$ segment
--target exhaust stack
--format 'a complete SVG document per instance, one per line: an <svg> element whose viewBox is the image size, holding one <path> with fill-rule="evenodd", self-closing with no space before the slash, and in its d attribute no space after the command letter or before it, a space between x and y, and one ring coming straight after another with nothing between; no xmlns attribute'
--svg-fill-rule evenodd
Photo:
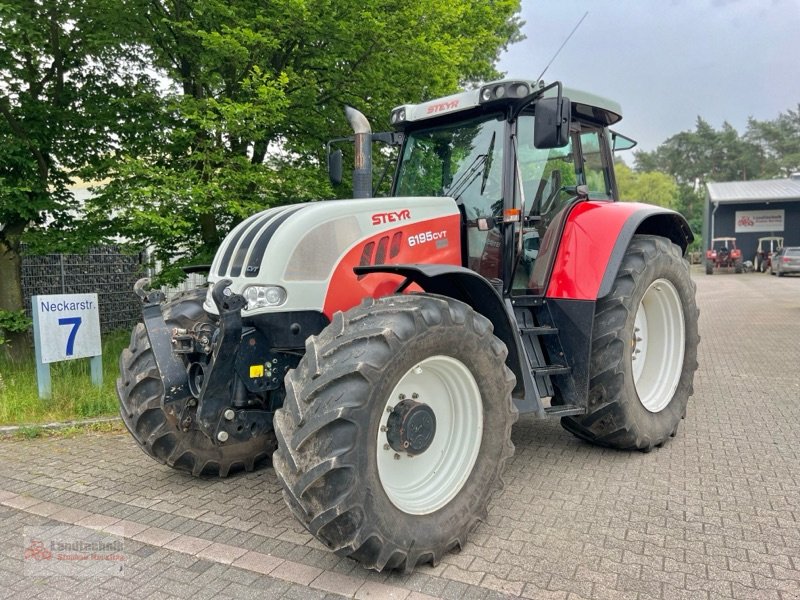
<svg viewBox="0 0 800 600"><path fill-rule="evenodd" d="M345 116L354 132L354 159L353 182L353 198L370 198L372 194L372 163L371 158L372 144L371 127L364 114L352 107L345 106Z"/></svg>

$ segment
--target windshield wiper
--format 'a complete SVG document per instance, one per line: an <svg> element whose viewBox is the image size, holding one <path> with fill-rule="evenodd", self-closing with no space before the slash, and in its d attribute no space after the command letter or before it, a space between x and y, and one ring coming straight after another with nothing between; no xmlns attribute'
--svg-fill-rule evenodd
<svg viewBox="0 0 800 600"><path fill-rule="evenodd" d="M476 157L465 172L454 181L445 192L445 194L457 200L463 192L469 187L478 175L481 168L487 162L487 154L481 154Z"/></svg>
<svg viewBox="0 0 800 600"><path fill-rule="evenodd" d="M484 161L480 192L483 196L487 182L493 159L493 154L496 136L496 132L492 132L492 136L486 157L486 160Z"/></svg>

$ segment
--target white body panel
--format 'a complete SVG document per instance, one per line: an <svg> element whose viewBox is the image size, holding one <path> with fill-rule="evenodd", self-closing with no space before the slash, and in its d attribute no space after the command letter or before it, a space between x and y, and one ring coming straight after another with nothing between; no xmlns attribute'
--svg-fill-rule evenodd
<svg viewBox="0 0 800 600"><path fill-rule="evenodd" d="M363 239L402 225L459 214L455 201L447 197L395 197L391 198L322 201L269 209L248 218L230 232L218 250L209 273L209 291L203 308L214 315L218 312L209 292L217 281L226 278L232 280L231 291L241 293L250 285L279 285L287 291L287 300L282 306L243 311L246 316L269 312L313 310L321 311L333 271L344 255Z"/></svg>

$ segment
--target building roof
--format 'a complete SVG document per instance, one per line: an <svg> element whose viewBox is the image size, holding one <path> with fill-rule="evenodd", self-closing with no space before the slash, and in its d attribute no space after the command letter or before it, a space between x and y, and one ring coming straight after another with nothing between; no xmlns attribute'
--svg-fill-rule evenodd
<svg viewBox="0 0 800 600"><path fill-rule="evenodd" d="M800 177L795 176L783 179L743 181L706 183L710 202L719 203L739 203L763 201L800 201Z"/></svg>

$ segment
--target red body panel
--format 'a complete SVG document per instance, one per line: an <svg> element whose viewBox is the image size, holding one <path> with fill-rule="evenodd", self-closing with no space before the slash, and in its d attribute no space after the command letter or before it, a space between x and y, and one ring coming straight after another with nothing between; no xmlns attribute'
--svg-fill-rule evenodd
<svg viewBox="0 0 800 600"><path fill-rule="evenodd" d="M546 294L547 297L587 300L596 300L608 262L620 232L630 216L637 211L648 206L638 203L601 201L586 201L576 205L568 216L556 256Z"/></svg>
<svg viewBox="0 0 800 600"><path fill-rule="evenodd" d="M388 264L414 264L429 263L461 265L460 215L456 214L446 217L402 224L395 228L383 231L361 241L348 251L336 267L329 283L322 312L330 319L335 312L356 306L365 297L380 297L393 293L404 279L400 276L384 273L375 273L357 277L352 270L357 266ZM420 291L419 286L411 285L407 291Z"/></svg>

